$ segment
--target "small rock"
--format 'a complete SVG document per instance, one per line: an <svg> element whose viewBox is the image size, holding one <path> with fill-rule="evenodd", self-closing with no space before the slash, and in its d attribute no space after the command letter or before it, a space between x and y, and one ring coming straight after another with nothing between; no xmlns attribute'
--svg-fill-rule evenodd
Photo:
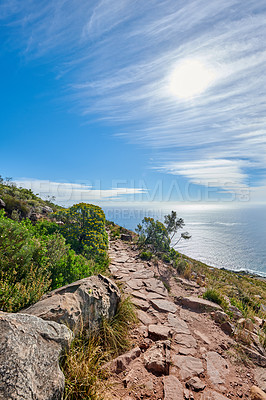
<svg viewBox="0 0 266 400"><path fill-rule="evenodd" d="M254 376L257 384L262 390L266 392L266 379L265 368L256 367L254 370Z"/></svg>
<svg viewBox="0 0 266 400"><path fill-rule="evenodd" d="M242 348L250 359L257 365L265 368L266 366L266 357L254 350L250 348L245 346L241 346Z"/></svg>
<svg viewBox="0 0 266 400"><path fill-rule="evenodd" d="M266 305L262 304L261 303L260 307L263 312L266 313Z"/></svg>
<svg viewBox="0 0 266 400"><path fill-rule="evenodd" d="M196 289L200 287L198 284L193 281L188 280L180 277L175 277L175 280L180 283L182 283L182 287L183 286L190 288L194 288L192 289L196 288Z"/></svg>
<svg viewBox="0 0 266 400"><path fill-rule="evenodd" d="M203 333L197 330L194 331L195 335L196 335L204 342L209 345L211 345L211 342L209 338Z"/></svg>
<svg viewBox="0 0 266 400"><path fill-rule="evenodd" d="M204 389L206 386L207 385L203 382L197 377L192 377L194 378L188 379L190 380L186 382L186 387L193 390L197 392L204 390Z"/></svg>
<svg viewBox="0 0 266 400"><path fill-rule="evenodd" d="M211 314L211 315L216 323L221 324L225 322L229 319L228 315L224 312L219 310L216 311Z"/></svg>
<svg viewBox="0 0 266 400"><path fill-rule="evenodd" d="M250 393L251 397L250 396L251 400L266 400L266 393L260 389L260 388L256 386L252 386L251 389Z"/></svg>
<svg viewBox="0 0 266 400"><path fill-rule="evenodd" d="M252 319L246 318L248 319L242 318L241 318L237 321L237 325L242 327L243 328L248 330L249 331L253 332L254 330L254 326L251 320Z"/></svg>
<svg viewBox="0 0 266 400"><path fill-rule="evenodd" d="M53 209L52 208L48 206L44 206L42 209L42 211L44 214L53 213Z"/></svg>
<svg viewBox="0 0 266 400"><path fill-rule="evenodd" d="M262 328L264 324L264 320L256 316L254 317L255 323L255 324L259 326L261 328Z"/></svg>
<svg viewBox="0 0 266 400"><path fill-rule="evenodd" d="M177 306L173 303L167 300L154 299L150 301L153 307L157 310L161 312L165 312L174 313L177 311Z"/></svg>
<svg viewBox="0 0 266 400"><path fill-rule="evenodd" d="M141 353L141 349L139 347L135 347L137 348L134 348L130 351L122 355L111 361L110 365L110 369L116 373L118 374L125 370L130 363L132 361L138 357L139 357Z"/></svg>
<svg viewBox="0 0 266 400"><path fill-rule="evenodd" d="M155 319L149 314L148 313L141 310L137 310L138 319L139 319L141 323L145 325L149 324L153 324L155 321Z"/></svg>
<svg viewBox="0 0 266 400"><path fill-rule="evenodd" d="M226 375L229 373L228 365L225 359L217 353L212 351L208 352L206 357L207 361L207 372L211 381L214 386L216 386L220 384L224 384Z"/></svg>
<svg viewBox="0 0 266 400"><path fill-rule="evenodd" d="M235 328L234 324L230 323L232 322L227 321L223 323L222 322L221 326L220 326L224 333L225 333L231 336L234 332Z"/></svg>
<svg viewBox="0 0 266 400"><path fill-rule="evenodd" d="M178 354L183 355L188 355L195 356L197 354L197 350L196 349L191 347L191 348L186 347L182 346L179 346L178 350Z"/></svg>
<svg viewBox="0 0 266 400"><path fill-rule="evenodd" d="M180 334L175 334L174 337L174 342L182 346L184 346L190 348L195 348L197 345L197 343L195 339L192 335Z"/></svg>
<svg viewBox="0 0 266 400"><path fill-rule="evenodd" d="M164 391L164 400L183 400L183 387L181 383L175 376L171 375L167 376L163 376Z"/></svg>
<svg viewBox="0 0 266 400"><path fill-rule="evenodd" d="M133 291L131 294L133 297L138 298L145 301L147 300L147 298L146 294L141 292L138 290L137 291Z"/></svg>
<svg viewBox="0 0 266 400"><path fill-rule="evenodd" d="M148 336L152 339L156 341L157 340L165 340L168 338L169 334L169 327L161 325L149 325L148 328Z"/></svg>
<svg viewBox="0 0 266 400"><path fill-rule="evenodd" d="M0 208L5 208L6 204L5 203L1 198L0 200Z"/></svg>
<svg viewBox="0 0 266 400"><path fill-rule="evenodd" d="M190 331L188 327L187 323L177 316L175 314L169 313L168 316L168 325L169 325L174 328L175 333L188 334L190 334Z"/></svg>
<svg viewBox="0 0 266 400"><path fill-rule="evenodd" d="M120 240L131 242L132 240L132 235L130 234L121 234L120 238L122 239Z"/></svg>
<svg viewBox="0 0 266 400"><path fill-rule="evenodd" d="M168 344L166 342L168 341L162 342L157 341L150 349L148 349L144 354L144 364L147 370L150 372L154 373L156 375L163 375L163 374L167 375L169 372L169 368L170 360L168 360L167 354L166 352Z"/></svg>
<svg viewBox="0 0 266 400"><path fill-rule="evenodd" d="M141 299L133 298L132 301L133 304L140 309L144 311L146 311L149 307L149 303L146 301Z"/></svg>
<svg viewBox="0 0 266 400"><path fill-rule="evenodd" d="M143 283L142 279L128 279L126 283L127 283L127 284L131 289L136 290L141 289L139 288L143 287Z"/></svg>
<svg viewBox="0 0 266 400"><path fill-rule="evenodd" d="M230 305L228 309L232 314L233 319L237 320L243 317L243 315L241 311L235 306Z"/></svg>
<svg viewBox="0 0 266 400"><path fill-rule="evenodd" d="M229 398L222 395L222 394L212 390L205 390L203 394L202 392L200 399L199 397L199 400L229 400Z"/></svg>
<svg viewBox="0 0 266 400"><path fill-rule="evenodd" d="M184 380L201 374L204 372L203 365L201 360L192 356L188 356L174 355L172 359L172 363L180 369L180 376L182 380Z"/></svg>
<svg viewBox="0 0 266 400"><path fill-rule="evenodd" d="M176 297L175 299L175 303L191 310L197 312L205 313L206 312L210 312L218 310L222 310L222 309L219 305L208 300L192 296L190 297Z"/></svg>
<svg viewBox="0 0 266 400"><path fill-rule="evenodd" d="M184 389L184 399L186 400L190 400L190 391L188 389Z"/></svg>

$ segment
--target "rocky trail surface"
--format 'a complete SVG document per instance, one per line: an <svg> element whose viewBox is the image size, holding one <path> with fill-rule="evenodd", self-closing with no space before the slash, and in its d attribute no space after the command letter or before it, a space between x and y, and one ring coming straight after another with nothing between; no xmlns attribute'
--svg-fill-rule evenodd
<svg viewBox="0 0 266 400"><path fill-rule="evenodd" d="M170 277L167 265L155 265L150 262L145 262L138 258L138 254L131 243L116 240L110 242L109 255L111 259L110 270L112 276L125 293L130 294L133 302L136 306L140 323L132 333L132 350L114 360L111 365L112 376L111 395L113 399L131 400L135 399L174 400L194 400L259 399L266 399L265 393L253 385L258 385L265 391L266 385L265 368L256 366L249 362L246 366L237 349L236 342L221 329L214 321L210 314L221 310L217 304L202 299L198 297L205 290L194 282L178 277Z"/></svg>

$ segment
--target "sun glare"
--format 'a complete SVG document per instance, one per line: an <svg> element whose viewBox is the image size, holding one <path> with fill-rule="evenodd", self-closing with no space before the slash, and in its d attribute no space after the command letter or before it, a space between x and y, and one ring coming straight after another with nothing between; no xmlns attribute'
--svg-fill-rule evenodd
<svg viewBox="0 0 266 400"><path fill-rule="evenodd" d="M177 65L173 71L170 76L170 92L176 97L183 99L189 99L199 95L203 93L213 82L215 78L215 71L211 68L206 65L201 61L197 60L189 59L191 60L185 60L181 62Z"/></svg>

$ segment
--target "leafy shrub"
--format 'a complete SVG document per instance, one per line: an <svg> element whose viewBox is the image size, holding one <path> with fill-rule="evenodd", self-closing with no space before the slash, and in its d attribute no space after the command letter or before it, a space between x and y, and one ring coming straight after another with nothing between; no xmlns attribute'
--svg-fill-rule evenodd
<svg viewBox="0 0 266 400"><path fill-rule="evenodd" d="M189 266L187 262L186 265L185 269L183 273L184 278L188 280L190 280L192 275L192 269L190 264Z"/></svg>
<svg viewBox="0 0 266 400"><path fill-rule="evenodd" d="M79 203L65 210L60 211L55 214L56 218L65 223L60 228L60 233L65 237L67 242L71 245L72 249L79 254L84 254L85 257L89 258L93 258L97 257L98 260L102 260L105 264L106 257L106 253L108 242L108 237L105 228L105 216L103 210L99 207L94 205L83 203Z"/></svg>
<svg viewBox="0 0 266 400"><path fill-rule="evenodd" d="M170 239L168 233L164 224L159 221L155 221L153 218L145 217L142 221L142 226L140 223L137 227L136 231L139 235L138 244L140 248L149 249L154 253L167 252L170 250Z"/></svg>
<svg viewBox="0 0 266 400"><path fill-rule="evenodd" d="M183 228L185 224L182 218L177 218L176 212L172 211L171 214L164 216L164 224L159 221L149 217L144 217L142 224L138 224L136 231L139 234L137 243L140 249L149 250L156 254L165 254L165 262L169 262L175 259L178 254L175 250L170 247L171 242L178 230ZM188 240L192 236L187 232L183 232L177 240L174 245L176 245L182 239Z"/></svg>
<svg viewBox="0 0 266 400"><path fill-rule="evenodd" d="M214 289L208 289L204 292L203 297L203 298L213 302L219 305L222 305L224 301L223 297Z"/></svg>
<svg viewBox="0 0 266 400"><path fill-rule="evenodd" d="M55 289L62 286L66 285L78 280L92 275L96 273L93 260L88 260L81 255L77 255L66 243L64 237L57 233L45 237L43 239L46 250L45 254L51 279L51 289Z"/></svg>
<svg viewBox="0 0 266 400"><path fill-rule="evenodd" d="M169 257L170 256L172 260L178 259L180 256L180 254L173 248L171 248L169 253Z"/></svg>
<svg viewBox="0 0 266 400"><path fill-rule="evenodd" d="M100 272L103 272L108 264L108 257L105 251L101 253L92 252L84 245L84 253L87 257L81 254L76 254L74 250L66 243L66 239L58 232L58 225L52 222L46 221L39 222L34 226L29 219L21 222L14 221L4 216L3 209L0 214L0 309L4 311L15 312L39 300L42 295L50 289L54 289Z"/></svg>
<svg viewBox="0 0 266 400"><path fill-rule="evenodd" d="M162 261L166 263L170 263L171 261L171 259L169 255L167 254L163 254L162 257Z"/></svg>
<svg viewBox="0 0 266 400"><path fill-rule="evenodd" d="M147 261L151 260L152 256L153 256L152 252L148 251L143 251L142 253L141 251L140 257L142 260L146 260Z"/></svg>
<svg viewBox="0 0 266 400"><path fill-rule="evenodd" d="M25 201L19 199L9 194L3 194L1 197L5 204L5 209L9 216L11 216L13 211L16 210L16 212L22 217L20 218L25 218L29 215L30 209L30 208Z"/></svg>
<svg viewBox="0 0 266 400"><path fill-rule="evenodd" d="M179 275L183 275L187 267L187 263L186 261L181 259L182 260L178 259L180 260L175 260L174 265L173 265Z"/></svg>
<svg viewBox="0 0 266 400"><path fill-rule="evenodd" d="M48 289L50 285L50 276L45 257L45 250L39 240L33 236L26 226L10 219L6 218L2 209L0 213L0 251L1 255L0 262L0 309L6 311L13 312L25 306L38 300Z"/></svg>

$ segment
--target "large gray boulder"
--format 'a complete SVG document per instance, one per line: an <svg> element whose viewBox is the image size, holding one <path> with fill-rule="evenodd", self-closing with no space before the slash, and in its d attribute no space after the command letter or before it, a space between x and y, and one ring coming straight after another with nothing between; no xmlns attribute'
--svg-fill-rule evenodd
<svg viewBox="0 0 266 400"><path fill-rule="evenodd" d="M12 314L0 312L0 400L61 400L64 390L64 376L59 367L59 357L62 351L70 342L73 336L72 332L65 326L52 322L45 321L35 316L19 314Z"/></svg>
<svg viewBox="0 0 266 400"><path fill-rule="evenodd" d="M109 279L101 275L85 278L71 284L55 290L43 296L37 303L22 311L25 314L35 315L45 320L50 320L65 324L75 332L80 332L83 328L96 331L99 327L103 318L110 318L115 315L120 298L120 293L118 287Z"/></svg>

